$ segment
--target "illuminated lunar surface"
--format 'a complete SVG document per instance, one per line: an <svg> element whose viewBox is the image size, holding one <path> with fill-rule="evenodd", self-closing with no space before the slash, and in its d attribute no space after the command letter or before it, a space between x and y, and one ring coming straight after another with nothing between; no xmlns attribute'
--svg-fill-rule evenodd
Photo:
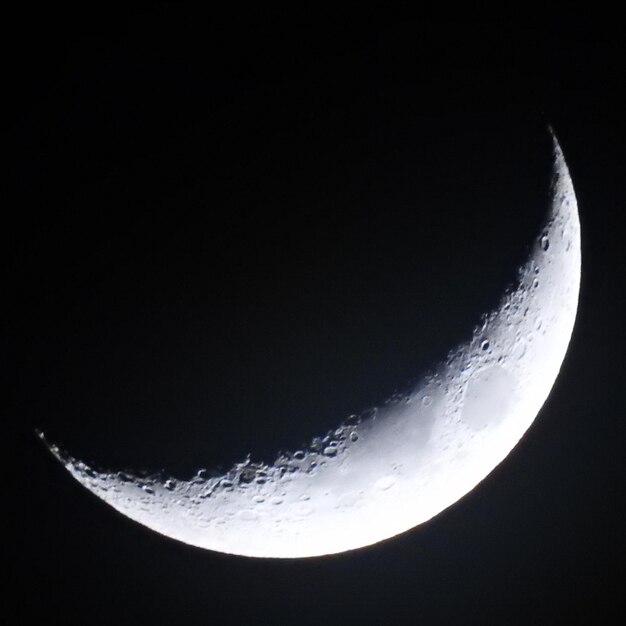
<svg viewBox="0 0 626 626"><path fill-rule="evenodd" d="M201 474L185 481L166 476L98 470L48 444L50 449L79 483L126 516L166 536L204 549L255 557L307 557L342 552L379 542L427 521L468 493L507 456L537 416L558 374L570 340L577 308L581 267L579 218L573 185L559 145L554 138L554 173L551 208L513 287L505 292L497 308L483 317L470 340L451 351L431 375L424 377L414 388L359 417L348 419L335 430L314 439L307 448L280 456L271 464L242 461L226 473L212 478Z"/></svg>

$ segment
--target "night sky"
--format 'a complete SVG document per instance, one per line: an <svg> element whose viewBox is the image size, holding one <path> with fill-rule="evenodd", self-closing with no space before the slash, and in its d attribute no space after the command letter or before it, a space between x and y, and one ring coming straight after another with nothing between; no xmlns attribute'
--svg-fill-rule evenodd
<svg viewBox="0 0 626 626"><path fill-rule="evenodd" d="M16 16L9 74L10 193L4 217L4 376L9 384L3 403L10 468L7 478L5 558L18 622L46 616L48 624L568 624L581 617L599 624L626 620L623 601L625 457L624 347L623 104L618 97L626 59L620 32L573 25L382 23L362 29L348 21L281 23L277 16L226 24L220 19L158 4L150 7L82 13L56 8L47 15ZM75 482L36 439L36 427L78 457L108 468L165 469L184 479L202 468L226 467L247 455L266 462L404 389L471 333L481 314L493 307L525 258L547 207L551 157L549 123L560 140L577 192L582 230L583 275L577 321L567 357L548 401L522 442L479 487L429 523L372 547L335 556L293 561L257 560L203 551L157 535L116 513Z"/></svg>

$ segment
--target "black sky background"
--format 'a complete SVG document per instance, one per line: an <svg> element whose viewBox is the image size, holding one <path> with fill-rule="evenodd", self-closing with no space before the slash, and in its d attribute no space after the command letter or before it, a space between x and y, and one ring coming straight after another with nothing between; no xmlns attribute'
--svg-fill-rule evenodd
<svg viewBox="0 0 626 626"><path fill-rule="evenodd" d="M11 197L5 213L6 360L9 472L7 561L20 623L44 614L51 623L388 624L561 624L583 617L602 624L623 611L624 381L622 179L624 43L617 30L573 25L385 23L363 28L346 23L282 25L278 19L232 24L163 4L89 13L55 8L49 15L15 18L15 46L9 67ZM166 468L180 477L252 455L269 461L279 449L292 449L406 386L468 335L481 314L494 305L524 258L545 212L550 171L549 123L562 144L578 196L583 238L583 275L578 319L568 354L549 400L525 438L481 486L428 524L375 546L343 555L296 561L255 560L202 551L159 536L122 517L75 483L33 435L38 427L77 456L107 467Z"/></svg>

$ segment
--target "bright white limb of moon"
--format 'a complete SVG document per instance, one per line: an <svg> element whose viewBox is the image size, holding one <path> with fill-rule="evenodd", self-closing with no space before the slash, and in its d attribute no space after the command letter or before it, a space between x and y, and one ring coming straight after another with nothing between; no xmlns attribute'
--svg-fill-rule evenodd
<svg viewBox="0 0 626 626"><path fill-rule="evenodd" d="M554 139L553 201L543 227L532 247L529 259L520 269L517 286L505 293L496 309L484 318L470 340L451 352L438 370L401 398L395 398L360 418L347 421L334 431L316 439L305 449L278 457L272 465L244 460L222 476L185 480L96 470L50 445L50 449L80 483L124 515L166 536L206 549L255 557L305 557L341 552L380 542L428 520L459 500L485 478L508 454L530 426L548 396L562 364L573 329L578 300L581 262L579 217L573 185L558 142Z"/></svg>

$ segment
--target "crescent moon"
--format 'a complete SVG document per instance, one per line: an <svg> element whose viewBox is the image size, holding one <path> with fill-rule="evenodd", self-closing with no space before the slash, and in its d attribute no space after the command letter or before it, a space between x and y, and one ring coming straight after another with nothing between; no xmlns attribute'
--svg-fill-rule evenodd
<svg viewBox="0 0 626 626"><path fill-rule="evenodd" d="M46 442L49 448L79 483L124 515L163 535L201 548L252 557L295 558L337 553L370 545L403 532L429 520L471 491L508 455L532 423L549 394L565 357L575 321L581 274L580 226L573 184L558 141L553 135L554 157L551 205L525 264L521 266L515 286L506 290L496 309L483 317L470 339L450 352L437 368L410 391L359 417L348 419L335 430L314 438L306 449L280 454L272 464L242 460L222 475L210 477L201 472L189 481L172 477L97 470Z"/></svg>

